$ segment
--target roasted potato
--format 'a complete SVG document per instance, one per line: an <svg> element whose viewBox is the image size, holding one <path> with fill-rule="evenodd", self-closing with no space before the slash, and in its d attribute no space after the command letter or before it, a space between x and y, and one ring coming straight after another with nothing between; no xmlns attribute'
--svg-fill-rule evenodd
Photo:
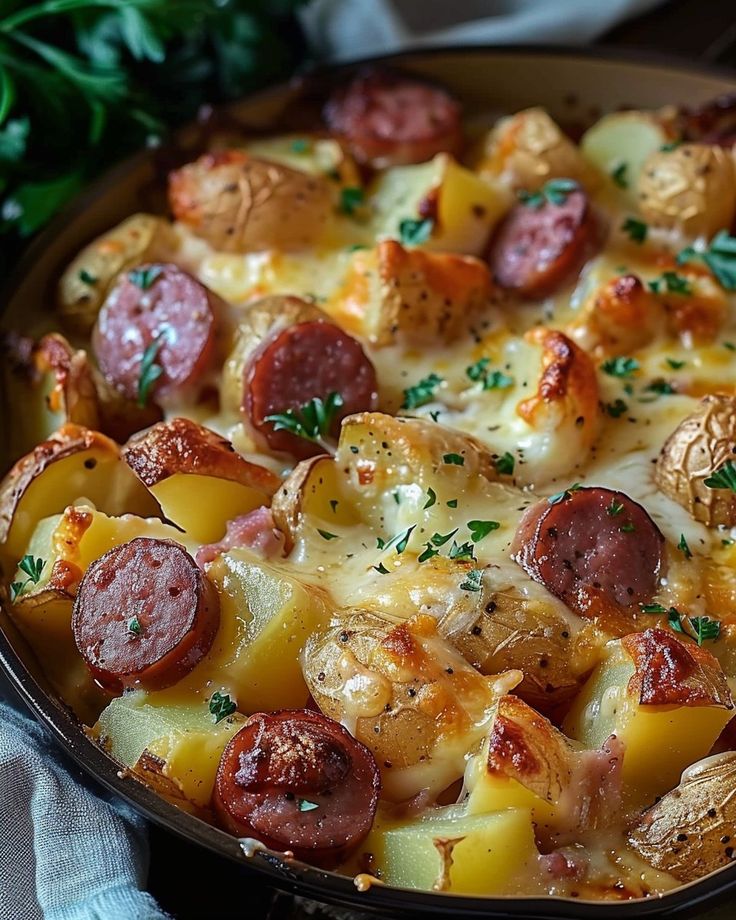
<svg viewBox="0 0 736 920"><path fill-rule="evenodd" d="M315 242L325 229L335 204L335 190L327 179L305 173L271 161L256 159L237 149L214 153L209 153L171 173L169 180L169 201L174 216L217 250L225 252L245 252L271 249L290 250L303 248Z"/></svg>
<svg viewBox="0 0 736 920"><path fill-rule="evenodd" d="M163 422L134 437L123 449L123 457L159 502L165 515L199 543L211 543L223 536L227 522L269 502L280 481L270 470L249 462L236 453L230 442L208 429L188 419L176 418L168 422Z"/></svg>
<svg viewBox="0 0 736 920"><path fill-rule="evenodd" d="M688 510L695 519L711 527L722 525L731 527L736 525L736 494L728 488L715 488L705 485L705 481L725 464L736 457L736 397L722 394L704 396L698 408L679 425L666 441L658 458L655 473L655 481L660 490Z"/></svg>
<svg viewBox="0 0 736 920"><path fill-rule="evenodd" d="M499 690L494 681L477 673L447 641L437 634L435 620L430 616L420 616L393 626L377 615L363 611L346 612L327 632L314 634L306 643L302 658L303 672L313 698L325 714L347 725L354 735L371 749L382 772L383 797L402 802L426 787L435 796L462 775L466 756L484 735ZM522 677L518 672L509 672L511 686Z"/></svg>
<svg viewBox="0 0 736 920"><path fill-rule="evenodd" d="M666 319L663 307L656 295L648 289L636 274L627 274L614 277L599 287L585 305L580 318L571 326L569 333L585 350L600 356L628 354L652 342L665 328Z"/></svg>
<svg viewBox="0 0 736 920"><path fill-rule="evenodd" d="M361 330L366 338L378 347L400 342L411 345L435 345L439 342L449 343L468 332L493 299L494 291L490 272L486 264L475 258L447 253L426 252L416 248L406 248L393 240L385 240L373 250L360 250L354 254L351 267L340 295L346 314L361 316Z"/></svg>
<svg viewBox="0 0 736 920"><path fill-rule="evenodd" d="M680 784L648 809L635 821L628 833L628 844L647 862L656 868L670 873L682 883L694 881L717 869L733 864L735 851L736 827L736 752L731 751L709 757L690 766L684 771Z"/></svg>
<svg viewBox="0 0 736 920"><path fill-rule="evenodd" d="M716 145L685 143L671 150L654 152L645 161L639 178L637 191L640 212L654 227L675 228L692 237L710 237L721 229L730 227L736 210L736 164L730 152Z"/></svg>
<svg viewBox="0 0 736 920"><path fill-rule="evenodd" d="M122 459L118 446L103 434L67 423L57 432L16 463L0 485L0 550L6 571L8 564L14 566L23 553L38 522L52 513L59 512L83 497L100 509L112 514L132 513L147 517L161 517L161 510L156 500Z"/></svg>
<svg viewBox="0 0 736 920"><path fill-rule="evenodd" d="M251 156L261 159L282 164L295 170L321 177L328 176L332 180L342 186L355 188L361 186L362 178L356 162L343 146L335 138L301 134L297 135L291 134L248 141L244 146L245 152Z"/></svg>
<svg viewBox="0 0 736 920"><path fill-rule="evenodd" d="M576 146L542 108L530 108L500 120L485 138L482 155L476 167L481 176L500 181L516 190L538 191L550 178L569 178L588 185L593 177L592 172Z"/></svg>
<svg viewBox="0 0 736 920"><path fill-rule="evenodd" d="M78 334L85 335L91 331L103 302L116 277L123 271L144 262L168 261L172 258L178 247L176 235L168 222L157 216L141 213L132 216L89 244L66 269L60 280L58 294L58 309L64 324Z"/></svg>

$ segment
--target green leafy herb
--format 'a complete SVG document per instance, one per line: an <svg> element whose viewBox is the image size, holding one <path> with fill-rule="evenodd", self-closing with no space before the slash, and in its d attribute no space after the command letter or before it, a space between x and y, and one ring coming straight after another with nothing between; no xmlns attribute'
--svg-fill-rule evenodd
<svg viewBox="0 0 736 920"><path fill-rule="evenodd" d="M704 480L704 485L709 488L714 489L728 489L733 492L736 492L736 465L733 461L729 459L710 476Z"/></svg>
<svg viewBox="0 0 736 920"><path fill-rule="evenodd" d="M500 528L500 523L496 521L470 520L467 525L470 532L472 541L476 543L485 538L490 533Z"/></svg>
<svg viewBox="0 0 736 920"><path fill-rule="evenodd" d="M338 392L331 392L324 401L319 397L315 397L298 409L289 409L284 412L266 416L265 420L274 423L274 430L285 430L309 441L318 442L329 436L337 413L344 403L343 397Z"/></svg>
<svg viewBox="0 0 736 920"><path fill-rule="evenodd" d="M364 203L364 190L359 187L345 187L341 189L339 208L341 212L350 216L354 215L356 211L362 207Z"/></svg>
<svg viewBox="0 0 736 920"><path fill-rule="evenodd" d="M736 351L736 344L732 342L728 341L724 341L726 342L723 342L723 346L728 350L733 352Z"/></svg>
<svg viewBox="0 0 736 920"><path fill-rule="evenodd" d="M663 605L656 603L652 603L648 604L640 604L639 606L642 613L649 614L663 614L667 613L667 609Z"/></svg>
<svg viewBox="0 0 736 920"><path fill-rule="evenodd" d="M468 542L459 545L454 540L449 552L449 559L457 561L475 561L474 549L472 544Z"/></svg>
<svg viewBox="0 0 736 920"><path fill-rule="evenodd" d="M398 540L395 545L395 549L397 554L403 553L407 546L412 533L416 525L413 525L408 528L400 535ZM391 541L386 547L390 546L393 541Z"/></svg>
<svg viewBox="0 0 736 920"><path fill-rule="evenodd" d="M684 534L681 534L679 542L676 547L681 551L682 551L686 559L690 559L693 555L685 538Z"/></svg>
<svg viewBox="0 0 736 920"><path fill-rule="evenodd" d="M573 492L579 491L582 487L579 483L575 483L563 491L562 491L551 496L547 499L548 503L552 505L559 503L569 498Z"/></svg>
<svg viewBox="0 0 736 920"><path fill-rule="evenodd" d="M624 505L620 502L613 498L611 502L607 509L607 513L611 516L617 516L624 511Z"/></svg>
<svg viewBox="0 0 736 920"><path fill-rule="evenodd" d="M31 554L27 554L23 556L18 565L19 570L27 576L24 581L14 582L10 585L11 600L15 601L17 597L23 593L29 584L38 584L47 561L39 557L35 557Z"/></svg>
<svg viewBox="0 0 736 920"><path fill-rule="evenodd" d="M695 637L699 647L704 641L711 640L716 641L720 635L721 625L720 621L703 616L689 618L695 632Z"/></svg>
<svg viewBox="0 0 736 920"><path fill-rule="evenodd" d="M619 531L625 533L631 533L635 531L635 526L632 522L628 521L623 524L619 527Z"/></svg>
<svg viewBox="0 0 736 920"><path fill-rule="evenodd" d="M417 560L420 564L426 561L435 556L439 555L439 550L433 548L431 542L424 543L425 548L422 553L418 556Z"/></svg>
<svg viewBox="0 0 736 920"><path fill-rule="evenodd" d="M153 265L145 268L134 269L128 272L128 277L131 282L142 290L149 290L155 282L163 273L163 267L159 265Z"/></svg>
<svg viewBox="0 0 736 920"><path fill-rule="evenodd" d="M127 625L128 632L129 632L135 636L140 636L142 630L140 622L138 618L135 616L130 618Z"/></svg>
<svg viewBox="0 0 736 920"><path fill-rule="evenodd" d="M141 360L137 389L137 402L139 407L143 408L147 404L152 386L160 377L163 373L163 367L156 362L159 353L167 339L167 331L163 330L154 338L144 351Z"/></svg>
<svg viewBox="0 0 736 920"><path fill-rule="evenodd" d="M301 812L309 812L318 809L319 805L308 800L304 799L298 799L298 810Z"/></svg>
<svg viewBox="0 0 736 920"><path fill-rule="evenodd" d="M707 250L700 252L691 247L687 247L678 254L677 261L679 265L697 259L702 259L715 276L723 288L729 291L736 291L736 237L730 235L726 230L722 229L712 239Z"/></svg>
<svg viewBox="0 0 736 920"><path fill-rule="evenodd" d="M504 389L511 387L513 384L513 378L498 370L491 371L487 368L490 362L488 358L482 358L474 364L466 368L466 374L473 382L481 382L483 390Z"/></svg>
<svg viewBox="0 0 736 920"><path fill-rule="evenodd" d="M400 408L411 410L422 406L432 401L436 390L444 382L443 378L434 373L430 373L426 378L424 378L417 384L404 390L404 398Z"/></svg>
<svg viewBox="0 0 736 920"><path fill-rule="evenodd" d="M453 465L464 466L464 457L456 453L448 453L443 455L443 462L448 465Z"/></svg>
<svg viewBox="0 0 736 920"><path fill-rule="evenodd" d="M628 169L628 163L622 162L612 170L610 174L613 181L620 188L625 189L629 187L629 181L627 177Z"/></svg>
<svg viewBox="0 0 736 920"><path fill-rule="evenodd" d="M569 194L579 189L579 184L571 179L562 178L548 180L540 191L532 193L525 190L518 190L517 196L522 204L533 209L538 209L546 202L558 206L564 204Z"/></svg>
<svg viewBox="0 0 736 920"><path fill-rule="evenodd" d="M482 570L478 569L472 569L467 574L465 581L460 584L460 589L471 592L480 592L482 583Z"/></svg>
<svg viewBox="0 0 736 920"><path fill-rule="evenodd" d="M439 547L443 545L449 541L457 532L457 527L454 530L444 535L437 533L437 532L432 535L430 539L431 542L434 546Z"/></svg>
<svg viewBox="0 0 736 920"><path fill-rule="evenodd" d="M645 387L645 391L655 393L659 395L672 395L675 391L672 385L663 379L659 378L651 382Z"/></svg>
<svg viewBox="0 0 736 920"><path fill-rule="evenodd" d="M310 151L312 146L310 139L298 138L291 143L291 151L297 154L304 154Z"/></svg>
<svg viewBox="0 0 736 920"><path fill-rule="evenodd" d="M427 500L422 509L425 510L433 506L436 502L436 494L434 490L430 486L427 491Z"/></svg>
<svg viewBox="0 0 736 920"><path fill-rule="evenodd" d="M635 359L623 356L619 356L606 360L601 366L602 371L610 376L621 378L630 378L640 367L639 362Z"/></svg>
<svg viewBox="0 0 736 920"><path fill-rule="evenodd" d="M675 631L680 633L684 632L682 625L681 614L675 607L671 607L668 612L668 625Z"/></svg>
<svg viewBox="0 0 736 920"><path fill-rule="evenodd" d="M218 691L215 691L209 701L209 711L215 718L215 723L218 723L229 716L236 711L237 707L235 702L231 700L229 694L223 694Z"/></svg>
<svg viewBox="0 0 736 920"><path fill-rule="evenodd" d="M336 509L339 503L339 500L331 499L333 500L329 500L329 502L331 509L333 513L336 513Z"/></svg>
<svg viewBox="0 0 736 920"><path fill-rule="evenodd" d="M677 360L670 358L666 358L666 362L671 369L676 370L682 369L686 365L686 361L682 360Z"/></svg>
<svg viewBox="0 0 736 920"><path fill-rule="evenodd" d="M84 283L90 286L94 286L97 282L99 280L85 269L80 270L78 275L80 280Z"/></svg>
<svg viewBox="0 0 736 920"><path fill-rule="evenodd" d="M618 418L628 410L628 406L622 399L618 398L614 402L605 404L606 411L612 418Z"/></svg>
<svg viewBox="0 0 736 920"><path fill-rule="evenodd" d="M338 535L329 532L318 528L317 531L322 538L328 541L338 538Z"/></svg>
<svg viewBox="0 0 736 920"><path fill-rule="evenodd" d="M433 422L437 423L438 422L438 418L441 413L441 410L434 410L429 412L430 418L431 418Z"/></svg>
<svg viewBox="0 0 736 920"><path fill-rule="evenodd" d="M453 500L448 500L446 503L447 507L452 508L457 508L458 504L458 499L451 499Z"/></svg>
<svg viewBox="0 0 736 920"><path fill-rule="evenodd" d="M431 218L417 219L407 218L400 221L399 228L400 243L407 245L419 245L427 241L431 235L434 226L434 222Z"/></svg>
<svg viewBox="0 0 736 920"><path fill-rule="evenodd" d="M509 475L513 474L515 465L515 459L510 452L505 452L504 454L494 460L494 467L497 473L501 475Z"/></svg>
<svg viewBox="0 0 736 920"><path fill-rule="evenodd" d="M632 217L625 219L621 229L626 233L633 242L643 244L646 240L648 232L648 226L645 222Z"/></svg>
<svg viewBox="0 0 736 920"><path fill-rule="evenodd" d="M389 571L382 562L377 565L371 567L376 571L381 574L389 574Z"/></svg>
<svg viewBox="0 0 736 920"><path fill-rule="evenodd" d="M663 287L668 294L689 295L693 293L692 286L688 279L675 272L669 271L665 271L660 277L648 282L649 289L655 293L659 293Z"/></svg>

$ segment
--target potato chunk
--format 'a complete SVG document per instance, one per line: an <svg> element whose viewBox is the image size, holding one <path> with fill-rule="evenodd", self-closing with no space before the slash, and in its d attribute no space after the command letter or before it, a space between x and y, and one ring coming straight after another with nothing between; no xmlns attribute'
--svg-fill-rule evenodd
<svg viewBox="0 0 736 920"><path fill-rule="evenodd" d="M733 714L733 703L726 679L717 661L710 653L691 642L680 641L671 631L650 629L609 643L607 657L597 668L575 701L563 724L564 733L588 747L598 747L613 733L625 746L623 769L624 797L629 805L642 807L675 786L683 768L706 755Z"/></svg>

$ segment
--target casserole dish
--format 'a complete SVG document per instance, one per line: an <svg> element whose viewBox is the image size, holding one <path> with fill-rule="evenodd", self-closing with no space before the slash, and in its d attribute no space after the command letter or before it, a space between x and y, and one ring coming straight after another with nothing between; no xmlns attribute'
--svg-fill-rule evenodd
<svg viewBox="0 0 736 920"><path fill-rule="evenodd" d="M530 105L542 105L562 121L588 123L602 112L630 104L648 108L670 103L697 104L736 87L729 79L648 64L631 64L580 55L533 51L491 51L476 49L416 53L392 58L389 63L448 85L474 111L512 112ZM421 914L451 910L456 915L555 917L572 915L604 917L626 912L643 916L681 912L728 889L730 868L660 898L623 905L526 898L496 900L468 898L445 900L434 895L372 886L360 893L351 880L281 858L278 854L256 850L246 864L270 875L276 885L314 898L371 910ZM99 182L35 243L11 284L5 323L9 328L21 328L28 303L46 303L49 289L66 263L84 243L135 210L150 209L157 164L150 155L137 157ZM29 704L85 768L162 824L243 863L246 857L235 839L170 806L124 772L85 736L73 718L48 688L9 621L5 620L1 651L4 666ZM280 120L283 109L301 94L309 94L321 81L338 79L343 67L337 73L313 76L305 84L275 89L227 110L223 115L265 130ZM182 133L181 145L194 151L202 140L195 129Z"/></svg>

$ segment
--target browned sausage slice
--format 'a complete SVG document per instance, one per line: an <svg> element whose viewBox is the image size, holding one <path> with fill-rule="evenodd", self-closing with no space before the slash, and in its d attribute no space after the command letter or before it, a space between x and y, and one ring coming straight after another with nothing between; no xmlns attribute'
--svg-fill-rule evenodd
<svg viewBox="0 0 736 920"><path fill-rule="evenodd" d="M375 408L377 401L377 386L375 370L358 341L334 324L320 321L293 324L271 336L245 366L243 410L252 425L264 437L270 449L288 452L302 460L325 450L319 444L282 429L277 429L274 422L266 420L269 416L283 414L290 410L298 411L315 397L324 401L333 393L339 394L343 403L335 412L328 436L338 435L341 420L351 414Z"/></svg>
<svg viewBox="0 0 736 920"><path fill-rule="evenodd" d="M338 723L317 712L306 710L283 710L272 713L253 715L225 748L219 765L213 798L213 806L222 826L235 835L254 837L274 849L293 851L297 857L325 865L334 864L365 838L371 828L380 792L380 777L373 755Z"/></svg>
<svg viewBox="0 0 736 920"><path fill-rule="evenodd" d="M219 601L216 591L183 547L172 541L140 537L112 549L90 565L81 582L73 608L72 627L77 647L93 675L101 685L115 692L128 687L157 689L174 684L194 668L210 649L219 625Z"/></svg>
<svg viewBox="0 0 736 920"><path fill-rule="evenodd" d="M193 277L172 264L153 264L141 266L124 274L107 297L99 315L93 335L93 346L101 370L107 380L127 398L144 402L142 398L142 363L146 355L155 369L148 389L157 399L195 386L212 362L215 350L216 297Z"/></svg>
<svg viewBox="0 0 736 920"><path fill-rule="evenodd" d="M518 527L512 548L513 557L529 575L572 608L586 612L587 606L582 599L592 590L609 602L625 607L650 601L656 591L665 566L663 536L647 512L624 493L603 488L591 487L565 492L560 500L543 500L527 509Z"/></svg>
<svg viewBox="0 0 736 920"><path fill-rule="evenodd" d="M585 192L580 189L567 193L563 202L555 203L545 199L537 208L524 203L515 205L500 225L491 242L488 258L495 279L499 285L525 298L534 299L549 295L577 271L591 253L596 241L596 228Z"/></svg>
<svg viewBox="0 0 736 920"><path fill-rule="evenodd" d="M325 106L325 118L331 131L345 140L356 159L377 168L423 162L443 151L458 153L462 143L461 111L459 103L442 88L399 74L386 71L372 70L361 74L345 88L335 93Z"/></svg>

